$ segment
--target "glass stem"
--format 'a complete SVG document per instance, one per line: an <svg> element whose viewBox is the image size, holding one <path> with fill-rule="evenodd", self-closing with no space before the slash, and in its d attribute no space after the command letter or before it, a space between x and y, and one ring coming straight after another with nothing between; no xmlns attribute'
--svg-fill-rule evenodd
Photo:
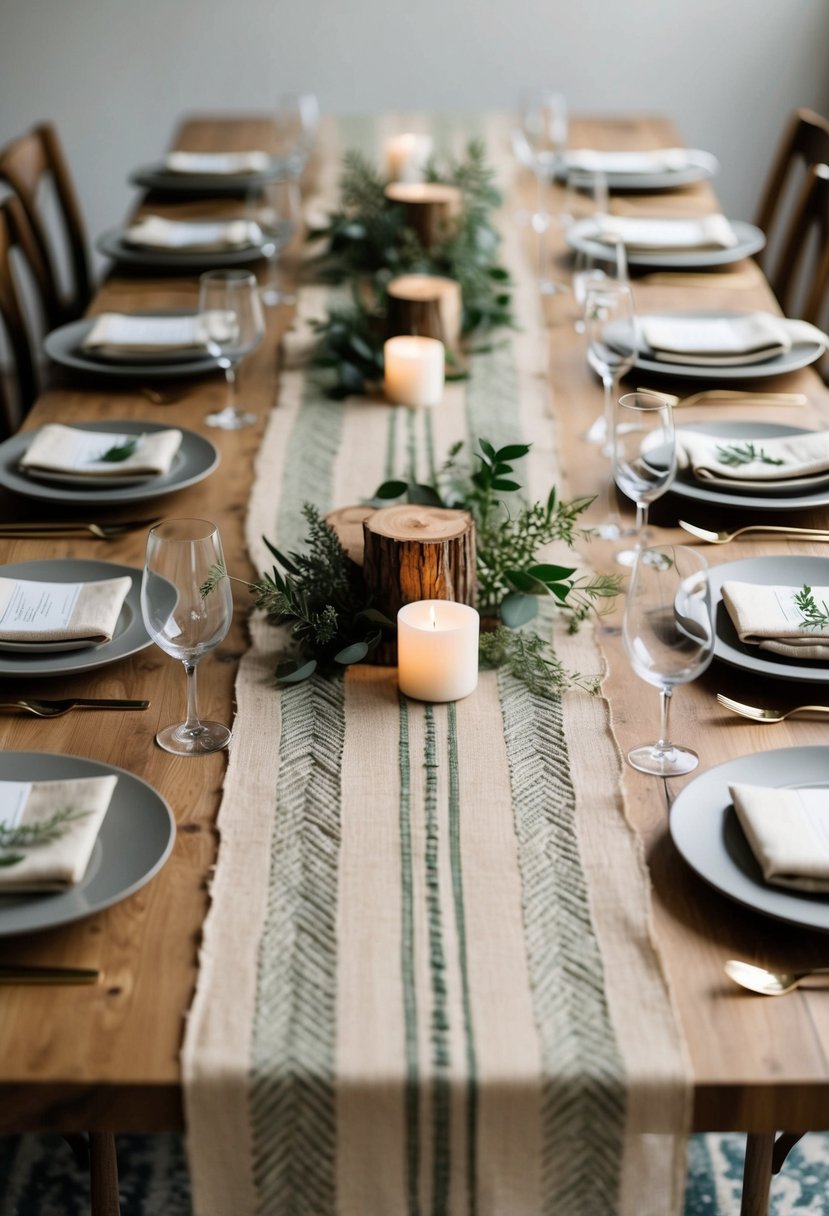
<svg viewBox="0 0 829 1216"><path fill-rule="evenodd" d="M618 386L617 377L606 374L603 378L604 398L604 415L607 453L612 460L615 454L614 450L615 442L614 421L615 399L618 394Z"/></svg>
<svg viewBox="0 0 829 1216"><path fill-rule="evenodd" d="M238 401L237 374L235 366L232 362L228 362L225 368L225 373L228 390L228 399L227 408L235 413L238 412Z"/></svg>
<svg viewBox="0 0 829 1216"><path fill-rule="evenodd" d="M660 689L660 720L659 737L654 750L661 755L671 750L672 746L669 740L669 714L672 691L671 687L666 685Z"/></svg>
<svg viewBox="0 0 829 1216"><path fill-rule="evenodd" d="M182 728L182 732L191 735L200 733L202 728L198 713L197 700L196 662L191 660L184 660L184 666L187 678L187 699L186 720Z"/></svg>
<svg viewBox="0 0 829 1216"><path fill-rule="evenodd" d="M644 543L648 520L649 506L648 502L636 502L636 544L637 548L643 547Z"/></svg>
<svg viewBox="0 0 829 1216"><path fill-rule="evenodd" d="M537 170L537 198L536 229L538 237L538 279L541 284L546 283L546 235L549 219L546 209L546 194L543 170Z"/></svg>

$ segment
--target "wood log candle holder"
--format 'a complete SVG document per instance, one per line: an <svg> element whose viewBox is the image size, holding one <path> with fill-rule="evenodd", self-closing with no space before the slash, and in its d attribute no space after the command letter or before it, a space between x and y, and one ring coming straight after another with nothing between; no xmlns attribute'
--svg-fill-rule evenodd
<svg viewBox="0 0 829 1216"><path fill-rule="evenodd" d="M449 600L474 606L476 601L476 558L474 521L468 512L428 506L401 504L375 510L365 507L347 507L326 516L352 559L362 566L366 598L392 621L396 621L398 609L405 604L424 599ZM389 666L397 664L396 641L383 641L370 660L379 665ZM355 527L361 513L363 544L361 554L354 541Z"/></svg>
<svg viewBox="0 0 829 1216"><path fill-rule="evenodd" d="M406 226L413 230L424 249L428 251L445 238L462 209L463 195L459 188L441 183L406 183L399 182L389 184L385 190L386 197L391 201L401 204L404 208Z"/></svg>
<svg viewBox="0 0 829 1216"><path fill-rule="evenodd" d="M415 335L434 338L443 342L447 352L447 376L462 365L461 347L462 301L460 284L456 280L437 275L409 274L392 279L387 286L387 338L402 335Z"/></svg>

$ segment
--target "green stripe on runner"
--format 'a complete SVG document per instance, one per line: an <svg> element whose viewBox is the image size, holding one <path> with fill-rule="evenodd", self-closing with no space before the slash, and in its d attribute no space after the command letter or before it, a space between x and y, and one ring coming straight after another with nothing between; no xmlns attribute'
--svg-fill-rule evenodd
<svg viewBox="0 0 829 1216"><path fill-rule="evenodd" d="M462 872L460 817L461 813L456 704L452 701L448 706L449 823L450 858L455 919L458 939L467 1072L466 1153L466 1177L469 1216L477 1216L477 1154L478 1088L477 1065L472 1015Z"/></svg>
<svg viewBox="0 0 829 1216"><path fill-rule="evenodd" d="M423 411L424 443L429 473L429 483L435 487L437 484L437 466L435 452L433 426L432 415L431 410L427 409Z"/></svg>
<svg viewBox="0 0 829 1216"><path fill-rule="evenodd" d="M401 889L401 971L403 994L406 1071L405 1106L406 1136L406 1187L408 1216L417 1216L420 1211L419 1195L420 1143L419 1067L417 1032L417 1008L414 963L414 894L411 809L411 766L407 701L401 697L399 702L400 846Z"/></svg>
<svg viewBox="0 0 829 1216"><path fill-rule="evenodd" d="M487 438L496 448L521 441L519 385L512 344L499 340L497 336L492 339L496 344L492 350L478 355L470 362L470 374L466 389L466 426L472 452L476 451L478 438Z"/></svg>
<svg viewBox="0 0 829 1216"><path fill-rule="evenodd" d="M439 870L438 763L434 706L428 703L425 707L426 729L424 762L425 774L426 848L425 857L426 893L432 997L433 1093L433 1187L432 1208L433 1216L447 1216L451 1152L448 1072L450 1060L446 965L440 898Z"/></svg>

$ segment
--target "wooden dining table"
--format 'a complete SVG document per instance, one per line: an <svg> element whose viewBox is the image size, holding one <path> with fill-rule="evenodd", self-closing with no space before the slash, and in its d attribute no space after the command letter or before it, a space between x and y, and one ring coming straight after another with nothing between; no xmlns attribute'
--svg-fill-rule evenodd
<svg viewBox="0 0 829 1216"><path fill-rule="evenodd" d="M0 680L0 701L23 695L148 698L150 707L139 713L80 709L52 722L7 712L0 719L4 750L74 754L118 766L142 777L168 801L178 824L175 848L161 872L137 894L74 924L2 940L2 962L93 967L101 971L101 982L89 987L3 987L0 1026L0 1130L110 1133L176 1131L183 1127L180 1048L197 976L199 943L219 844L215 826L226 761L224 752L194 759L173 757L154 745L154 733L183 713L185 688L180 666L152 645L130 658L72 679ZM744 1216L766 1212L775 1135L829 1128L829 1004L820 989L803 989L777 1001L739 991L722 971L731 956L789 970L827 962L827 937L744 908L707 885L681 859L667 830L671 803L691 778L658 779L624 768L623 791L626 811L641 839L651 877L654 930L684 1037L693 1084L693 1130L749 1132ZM26 430L48 423L127 419L179 426L210 436L222 459L209 479L145 505L107 510L105 520L177 515L211 519L219 526L229 564L242 579L255 576L244 546L244 522L253 466L269 410L279 407L280 344L293 313L285 306L267 309L267 337L241 368L243 405L258 415L257 425L234 433L207 429L203 417L224 402L225 386L220 374L166 385L163 405L140 385L57 375L23 424ZM715 662L705 675L676 692L671 733L697 748L701 771L740 755L783 747L826 744L823 723L802 718L768 726L740 719L716 703L717 691L756 705L825 700L814 688L777 683ZM562 294L545 299L550 393L567 496L596 494L600 506L608 496L608 460L580 437L601 406L601 388L585 365L583 336L574 330L572 297ZM637 310L777 309L762 273L753 261L704 273L657 271L632 276ZM633 675L619 636L621 602L599 633L608 672L602 686L621 753L657 732L656 692ZM815 428L829 427L829 391L811 367L772 380L773 390L805 394L809 404L786 408L722 403L682 408L688 420L747 417ZM116 268L100 283L91 312L196 307L197 276L123 274ZM140 529L107 541L80 534L52 539L0 539L0 562L47 558L93 558L141 568L147 535ZM210 717L232 721L236 669L247 644L248 601L237 595L233 625L225 640L199 668L199 704ZM667 120L638 116L573 121L573 146L616 148L673 146L678 136ZM198 116L181 123L173 146L203 151L271 146L267 119ZM717 209L712 187L703 181L680 190L614 197L611 209L619 214L696 215ZM751 522L738 512L689 504L669 494L651 513L659 540L695 543L676 525L680 516L709 528ZM711 564L766 553L825 553L821 543L764 537L704 549ZM2 521L56 518L56 509L4 492L0 504ZM158 214L228 215L233 201L173 202L149 199ZM829 527L829 511L763 512L763 520ZM532 199L532 183L520 171L507 186L509 212ZM552 232L549 249L556 274L566 278L569 262L562 235ZM589 551L596 568L613 572L614 543L595 541ZM698 385L671 380L654 386L682 395ZM84 508L75 518L100 522L105 513ZM528 259L534 256L532 231L523 230Z"/></svg>

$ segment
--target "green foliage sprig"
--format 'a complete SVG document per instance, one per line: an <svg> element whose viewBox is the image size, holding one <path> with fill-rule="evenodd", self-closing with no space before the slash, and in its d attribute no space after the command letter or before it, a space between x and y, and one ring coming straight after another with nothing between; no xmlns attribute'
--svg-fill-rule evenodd
<svg viewBox="0 0 829 1216"><path fill-rule="evenodd" d="M718 459L721 463L731 467L737 467L754 462L758 462L770 465L779 466L785 463L784 459L770 457L763 448L756 448L753 442L749 441L742 444L731 444L717 445L716 453Z"/></svg>
<svg viewBox="0 0 829 1216"><path fill-rule="evenodd" d="M308 239L326 242L323 252L312 262L312 269L322 281L351 284L351 305L333 309L329 317L315 325L320 341L311 363L330 372L335 397L359 392L382 377L382 344L385 336L386 286L391 279L403 273L426 273L452 278L460 283L463 306L462 332L479 338L498 326L513 325L509 275L497 261L500 239L491 218L501 201L482 141L470 141L462 158L450 160L442 170L432 161L427 168L427 180L456 186L463 194L461 213L448 223L439 243L426 251L414 231L406 227L404 206L385 197L386 181L370 160L355 151L345 154L340 209L331 215L327 226L311 230Z"/></svg>
<svg viewBox="0 0 829 1216"><path fill-rule="evenodd" d="M829 627L829 607L824 600L819 605L813 595L812 588L805 584L794 598L794 602L800 613L804 625L816 629L823 629Z"/></svg>
<svg viewBox="0 0 829 1216"><path fill-rule="evenodd" d="M64 835L69 823L86 816L88 812L77 811L71 807L64 807L42 820L13 826L0 823L0 867L8 867L19 863L25 859L25 853L7 851L33 848L52 843Z"/></svg>
<svg viewBox="0 0 829 1216"><path fill-rule="evenodd" d="M127 439L122 443L113 445L101 454L97 459L102 462L119 463L126 460L134 454L144 436L138 436Z"/></svg>

